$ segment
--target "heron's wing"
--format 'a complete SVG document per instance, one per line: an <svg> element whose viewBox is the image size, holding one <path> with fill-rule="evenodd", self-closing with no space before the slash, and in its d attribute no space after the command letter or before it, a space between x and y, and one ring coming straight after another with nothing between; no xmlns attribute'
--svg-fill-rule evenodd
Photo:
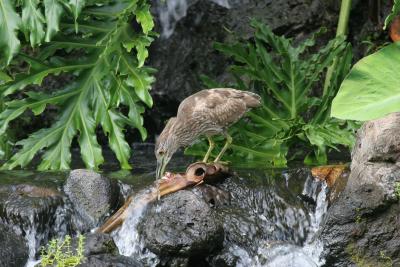
<svg viewBox="0 0 400 267"><path fill-rule="evenodd" d="M247 110L260 105L260 100L258 95L239 90L224 88L204 90L189 97L182 102L178 110L178 119L185 120L189 118L194 119L203 120L214 123L220 127L227 127L241 118Z"/></svg>

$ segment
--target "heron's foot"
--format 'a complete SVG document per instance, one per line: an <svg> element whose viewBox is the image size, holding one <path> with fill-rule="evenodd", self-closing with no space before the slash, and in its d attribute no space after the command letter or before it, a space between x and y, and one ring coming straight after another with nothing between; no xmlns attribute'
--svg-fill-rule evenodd
<svg viewBox="0 0 400 267"><path fill-rule="evenodd" d="M230 165L231 163L231 161L224 161L218 160L214 160L213 163L217 163L223 165Z"/></svg>

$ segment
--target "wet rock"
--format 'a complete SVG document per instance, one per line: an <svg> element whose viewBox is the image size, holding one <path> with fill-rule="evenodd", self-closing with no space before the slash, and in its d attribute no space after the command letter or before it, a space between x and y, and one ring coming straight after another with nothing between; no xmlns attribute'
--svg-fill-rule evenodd
<svg viewBox="0 0 400 267"><path fill-rule="evenodd" d="M372 266L381 265L390 260L394 266L400 263L400 225L398 219L400 208L399 200L400 172L400 113L393 113L383 118L365 123L358 132L356 145L352 154L351 172L348 181L344 190L330 208L321 235L325 248L326 266L346 266L363 262Z"/></svg>
<svg viewBox="0 0 400 267"><path fill-rule="evenodd" d="M203 199L189 190L183 190L167 196L156 203L148 209L139 227L144 236L145 246L165 260L177 258L190 259L208 255L217 250L222 246L224 235L222 225L217 219L215 213ZM183 266L181 263L175 266Z"/></svg>
<svg viewBox="0 0 400 267"><path fill-rule="evenodd" d="M111 181L104 176L89 170L79 169L71 171L64 187L65 192L69 198L77 212L77 218L75 218L75 225L78 230L83 231L88 230L99 225L101 221L115 209L118 205L120 200L120 196L117 184Z"/></svg>
<svg viewBox="0 0 400 267"><path fill-rule="evenodd" d="M78 267L142 267L143 265L139 262L132 258L124 256L119 255L103 254L99 254L101 255L96 255L90 256L85 259L84 263L78 265Z"/></svg>
<svg viewBox="0 0 400 267"><path fill-rule="evenodd" d="M381 119L371 121L364 124L362 128L358 132L358 138L352 153L352 172L360 163L373 162L385 162L394 163L400 161L400 140L399 136L400 126L400 111L395 113L392 113Z"/></svg>
<svg viewBox="0 0 400 267"><path fill-rule="evenodd" d="M219 253L213 257L209 260L211 266L220 267L235 267L240 259L241 258L237 255L234 255L227 247L223 247L225 248Z"/></svg>
<svg viewBox="0 0 400 267"><path fill-rule="evenodd" d="M32 253L45 243L50 236L54 236L61 232L65 232L69 230L71 213L66 209L63 194L52 188L39 187L25 184L20 185L6 185L0 186L0 222L12 226L15 233L24 237L30 240L30 248Z"/></svg>
<svg viewBox="0 0 400 267"><path fill-rule="evenodd" d="M118 249L113 239L109 234L101 233L90 233L84 236L84 255L86 256L102 254L108 254L117 255L118 253ZM72 243L71 247L77 247L78 237L74 237Z"/></svg>
<svg viewBox="0 0 400 267"><path fill-rule="evenodd" d="M208 184L204 184L204 185L196 187L192 191L198 195L201 195L206 202L212 207L221 207L226 206L230 204L230 193L226 191L220 189L214 186Z"/></svg>
<svg viewBox="0 0 400 267"><path fill-rule="evenodd" d="M27 261L29 253L28 249L23 238L17 235L10 230L6 225L0 224L0 266L17 267L24 266Z"/></svg>
<svg viewBox="0 0 400 267"><path fill-rule="evenodd" d="M285 174L286 178L281 176L275 179L256 172L248 176L260 178L238 177L233 177L229 178L218 187L223 190L231 194L231 204L217 208L218 215L224 223L225 236L232 242L250 252L249 254L256 254L258 246L265 240L290 240L294 243L300 245L304 242L307 234L307 229L310 223L307 208L302 200L298 197L301 193L306 179L310 174L309 170L305 169L301 169L291 171Z"/></svg>

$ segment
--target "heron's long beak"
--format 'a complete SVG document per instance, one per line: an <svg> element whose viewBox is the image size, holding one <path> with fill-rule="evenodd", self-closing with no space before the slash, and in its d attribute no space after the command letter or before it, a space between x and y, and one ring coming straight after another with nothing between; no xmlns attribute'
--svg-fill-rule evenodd
<svg viewBox="0 0 400 267"><path fill-rule="evenodd" d="M162 175L165 173L165 169L168 162L166 156L161 156L157 161L156 178L157 179L161 179Z"/></svg>

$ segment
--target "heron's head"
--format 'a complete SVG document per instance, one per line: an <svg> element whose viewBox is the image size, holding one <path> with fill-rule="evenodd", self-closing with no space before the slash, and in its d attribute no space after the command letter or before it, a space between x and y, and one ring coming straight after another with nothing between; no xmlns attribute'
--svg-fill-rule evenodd
<svg viewBox="0 0 400 267"><path fill-rule="evenodd" d="M175 132L174 127L176 121L176 117L172 117L167 123L164 129L158 138L156 142L155 149L155 155L157 159L157 163L156 178L159 180L165 171L165 169L172 156L177 150L179 147L176 136Z"/></svg>

